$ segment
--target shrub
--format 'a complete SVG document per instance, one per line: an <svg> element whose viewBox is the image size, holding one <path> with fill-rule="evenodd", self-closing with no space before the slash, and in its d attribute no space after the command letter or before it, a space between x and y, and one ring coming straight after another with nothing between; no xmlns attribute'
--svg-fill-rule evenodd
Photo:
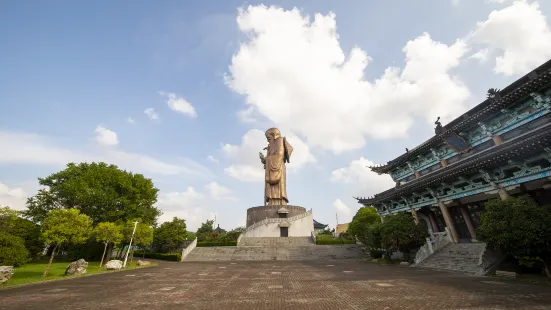
<svg viewBox="0 0 551 310"><path fill-rule="evenodd" d="M143 252L135 252L134 255L135 258L140 257L170 261L177 261L177 262L181 261L181 253L163 253Z"/></svg>
<svg viewBox="0 0 551 310"><path fill-rule="evenodd" d="M350 244L354 244L356 243L355 240L351 240L338 238L330 238L332 239L324 238L319 238L321 239L316 239L316 244L319 245L337 245Z"/></svg>
<svg viewBox="0 0 551 310"><path fill-rule="evenodd" d="M10 235L4 233L0 233L0 265L12 266L17 267L23 265L29 261L29 251L25 248L25 244L22 238Z"/></svg>
<svg viewBox="0 0 551 310"><path fill-rule="evenodd" d="M382 258L385 251L380 249L370 249L369 252L372 259Z"/></svg>
<svg viewBox="0 0 551 310"><path fill-rule="evenodd" d="M197 242L197 247L205 247L224 246L237 246L237 241L200 241L202 242Z"/></svg>

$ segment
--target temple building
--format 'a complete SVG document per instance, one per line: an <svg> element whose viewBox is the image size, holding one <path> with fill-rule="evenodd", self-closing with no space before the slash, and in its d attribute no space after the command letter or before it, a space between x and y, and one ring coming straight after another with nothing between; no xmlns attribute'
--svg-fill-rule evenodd
<svg viewBox="0 0 551 310"><path fill-rule="evenodd" d="M374 206L382 217L396 212L407 211L412 213L416 221L426 226L431 233L449 231L452 243L465 243L476 242L475 230L479 225L485 202L493 198L506 199L511 196L528 194L542 205L551 204L551 96L551 60L501 90L490 89L486 100L444 126L436 121L435 135L416 147L383 165L374 166L370 169L379 174L389 174L395 182L395 187L367 198L356 198L363 206Z"/></svg>
<svg viewBox="0 0 551 310"><path fill-rule="evenodd" d="M328 224L324 224L317 222L314 218L313 222L314 228L314 233L317 234L322 232L327 228Z"/></svg>

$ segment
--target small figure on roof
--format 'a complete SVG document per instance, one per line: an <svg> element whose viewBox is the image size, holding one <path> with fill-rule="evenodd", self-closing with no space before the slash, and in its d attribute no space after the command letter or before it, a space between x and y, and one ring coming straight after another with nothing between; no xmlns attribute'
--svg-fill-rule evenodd
<svg viewBox="0 0 551 310"><path fill-rule="evenodd" d="M435 130L435 134L438 135L442 133L443 132L443 128L439 120L440 120L440 117L438 117L435 123L436 125Z"/></svg>

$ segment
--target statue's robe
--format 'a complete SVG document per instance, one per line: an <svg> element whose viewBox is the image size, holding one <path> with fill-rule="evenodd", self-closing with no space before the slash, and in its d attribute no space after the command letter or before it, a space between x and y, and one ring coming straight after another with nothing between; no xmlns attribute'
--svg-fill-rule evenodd
<svg viewBox="0 0 551 310"><path fill-rule="evenodd" d="M289 162L289 158L292 151L292 148L283 137L278 137L269 144L265 161L265 198L269 205L287 205L288 201L286 190L286 170L285 161Z"/></svg>

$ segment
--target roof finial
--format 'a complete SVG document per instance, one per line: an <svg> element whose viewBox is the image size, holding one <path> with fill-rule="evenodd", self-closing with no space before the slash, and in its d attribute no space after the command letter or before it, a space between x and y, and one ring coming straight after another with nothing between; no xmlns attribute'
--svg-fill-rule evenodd
<svg viewBox="0 0 551 310"><path fill-rule="evenodd" d="M435 123L436 125L435 130L435 134L438 135L442 133L443 132L443 128L440 121L439 122L440 118L439 115Z"/></svg>

